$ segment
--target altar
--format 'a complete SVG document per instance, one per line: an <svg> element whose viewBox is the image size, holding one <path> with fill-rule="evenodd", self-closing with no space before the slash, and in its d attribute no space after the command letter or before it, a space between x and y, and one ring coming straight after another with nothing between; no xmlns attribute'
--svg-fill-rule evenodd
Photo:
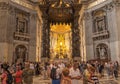
<svg viewBox="0 0 120 84"><path fill-rule="evenodd" d="M50 34L50 59L53 60L57 60L55 59L60 60L65 60L63 59L67 60L71 58L71 53L72 55L71 51L72 47L71 42L72 37L71 39L71 24L67 24L63 23L64 24L59 23L61 24L51 24L50 29L51 29Z"/></svg>

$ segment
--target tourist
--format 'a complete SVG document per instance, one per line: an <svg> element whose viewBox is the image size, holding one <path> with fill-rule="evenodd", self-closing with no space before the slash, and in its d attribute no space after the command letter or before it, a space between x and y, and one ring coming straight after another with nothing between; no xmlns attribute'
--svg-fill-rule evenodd
<svg viewBox="0 0 120 84"><path fill-rule="evenodd" d="M33 62L30 62L30 69L34 70L35 68Z"/></svg>
<svg viewBox="0 0 120 84"><path fill-rule="evenodd" d="M2 66L1 68L2 62L0 62L0 76L2 72Z"/></svg>
<svg viewBox="0 0 120 84"><path fill-rule="evenodd" d="M50 76L52 80L52 84L60 84L61 73L60 68L59 68L57 63L55 63L52 68L51 71Z"/></svg>
<svg viewBox="0 0 120 84"><path fill-rule="evenodd" d="M101 78L103 76L104 64L102 63L100 63L99 68L99 74Z"/></svg>
<svg viewBox="0 0 120 84"><path fill-rule="evenodd" d="M35 75L39 76L38 75L40 74L40 67L38 62L36 62L35 65Z"/></svg>
<svg viewBox="0 0 120 84"><path fill-rule="evenodd" d="M114 68L114 76L116 80L118 78L118 74L119 66L118 61L115 62L113 68L114 66L113 70Z"/></svg>
<svg viewBox="0 0 120 84"><path fill-rule="evenodd" d="M64 68L62 72L62 75L61 84L72 84L72 82L69 76L69 69L68 68Z"/></svg>
<svg viewBox="0 0 120 84"><path fill-rule="evenodd" d="M48 78L50 78L51 68L50 67L50 63L48 63L47 68L47 74Z"/></svg>
<svg viewBox="0 0 120 84"><path fill-rule="evenodd" d="M49 64L50 63L46 62L44 64L44 72L43 70L44 79L48 79L49 76L50 78L49 74L50 74L48 70L49 68Z"/></svg>
<svg viewBox="0 0 120 84"><path fill-rule="evenodd" d="M109 78L110 74L110 62L106 62L105 65L106 72L107 74L107 78Z"/></svg>
<svg viewBox="0 0 120 84"><path fill-rule="evenodd" d="M25 62L25 69L23 71L23 76L22 74L23 80L23 82L26 84L33 84L33 78L34 72L31 68L30 70L30 66L29 62Z"/></svg>
<svg viewBox="0 0 120 84"><path fill-rule="evenodd" d="M72 80L72 84L79 84L79 81L81 77L79 67L78 69L78 64L76 63L75 62L73 66L70 70L70 72L69 76L70 76Z"/></svg>
<svg viewBox="0 0 120 84"><path fill-rule="evenodd" d="M3 71L1 76L1 80L2 84L7 84L7 70L3 68L2 67Z"/></svg>
<svg viewBox="0 0 120 84"><path fill-rule="evenodd" d="M86 65L86 64L83 60L83 62L79 64L79 68L82 75L83 75L84 70Z"/></svg>
<svg viewBox="0 0 120 84"><path fill-rule="evenodd" d="M86 68L83 74L83 84L89 84L90 83L95 84L95 82L91 79L93 72L92 73L93 69L92 71L92 65L88 64L87 64Z"/></svg>
<svg viewBox="0 0 120 84"><path fill-rule="evenodd" d="M110 62L110 78L113 78L113 72L114 68L113 70L114 66L113 68L113 62Z"/></svg>
<svg viewBox="0 0 120 84"><path fill-rule="evenodd" d="M3 68L7 70L9 68L9 64L7 62L3 62L5 63L1 64L1 68Z"/></svg>
<svg viewBox="0 0 120 84"><path fill-rule="evenodd" d="M6 83L8 84L12 84L13 82L13 78L12 74L9 70L5 70L7 71L7 78Z"/></svg>
<svg viewBox="0 0 120 84"><path fill-rule="evenodd" d="M15 76L15 84L22 84L22 71L20 65L17 65L16 68L17 71L16 72L14 76Z"/></svg>

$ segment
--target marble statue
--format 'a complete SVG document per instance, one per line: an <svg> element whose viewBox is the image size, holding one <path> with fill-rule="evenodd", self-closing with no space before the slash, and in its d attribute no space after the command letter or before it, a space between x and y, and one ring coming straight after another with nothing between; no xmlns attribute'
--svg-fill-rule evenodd
<svg viewBox="0 0 120 84"><path fill-rule="evenodd" d="M104 47L102 47L99 51L100 56L101 58L105 58L106 54L106 51Z"/></svg>

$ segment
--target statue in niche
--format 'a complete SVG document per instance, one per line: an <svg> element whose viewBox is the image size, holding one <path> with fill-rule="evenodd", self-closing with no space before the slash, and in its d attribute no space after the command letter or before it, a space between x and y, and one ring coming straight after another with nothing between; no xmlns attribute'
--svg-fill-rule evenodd
<svg viewBox="0 0 120 84"><path fill-rule="evenodd" d="M26 60L26 48L25 47L21 47L19 46L16 50L16 56L17 54L16 62L22 63L23 62Z"/></svg>
<svg viewBox="0 0 120 84"><path fill-rule="evenodd" d="M19 21L19 32L24 33L25 26L25 22Z"/></svg>
<svg viewBox="0 0 120 84"><path fill-rule="evenodd" d="M98 31L102 31L105 30L105 24L104 19L101 20L97 22Z"/></svg>
<svg viewBox="0 0 120 84"><path fill-rule="evenodd" d="M107 51L105 47L101 47L99 50L99 55L101 59L105 59L107 56Z"/></svg>

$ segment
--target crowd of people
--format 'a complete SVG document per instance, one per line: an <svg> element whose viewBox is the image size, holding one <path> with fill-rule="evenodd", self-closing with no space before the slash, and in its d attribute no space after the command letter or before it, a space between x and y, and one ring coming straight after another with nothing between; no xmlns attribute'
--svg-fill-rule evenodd
<svg viewBox="0 0 120 84"><path fill-rule="evenodd" d="M109 78L113 78L118 79L119 69L119 65L117 61L113 62L100 62L96 61L82 62L81 63L77 61L72 62L68 62L58 61L56 62L52 61L50 62L46 62L42 63L36 62L31 62L17 63L9 65L9 63L0 63L0 73L1 83L4 84L33 84L33 76L37 76L42 75L44 79L50 79L52 80L52 84L80 84L80 80L84 81L81 83L83 84L90 84L88 83L95 84L99 84L99 78L101 78L105 76L105 75Z"/></svg>
<svg viewBox="0 0 120 84"><path fill-rule="evenodd" d="M113 78L118 79L119 67L119 65L117 61L115 62L101 62L95 61L92 61L88 62L80 62L82 63L76 62L70 63L66 63L60 62L62 63L56 63L56 62L51 64L50 66L51 68L51 72L52 74L54 70L54 75L57 73L57 77L52 75L50 73L50 76L52 80L52 84L80 84L80 80L84 81L83 82L83 84L99 84L99 79L105 76L105 75L110 78ZM56 68L56 73L55 71ZM58 75L59 73L59 77Z"/></svg>

